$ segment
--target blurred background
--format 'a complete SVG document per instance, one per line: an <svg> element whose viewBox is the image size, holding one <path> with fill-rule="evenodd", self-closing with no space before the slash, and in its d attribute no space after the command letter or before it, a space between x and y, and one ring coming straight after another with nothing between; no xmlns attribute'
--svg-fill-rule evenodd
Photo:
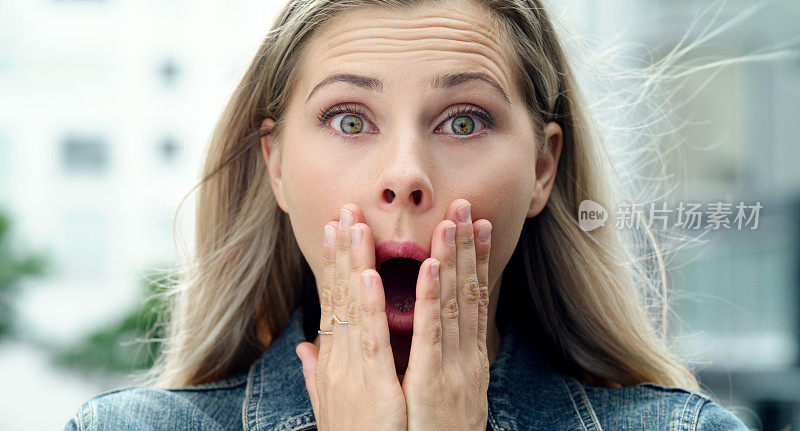
<svg viewBox="0 0 800 431"><path fill-rule="evenodd" d="M218 114L284 1L90 0L0 0L0 383L0 430L59 429L86 399L101 392L129 384L128 372L149 367L155 352L131 342L152 330L155 283L176 264L172 221L179 202L197 180L202 152ZM677 114L694 122L679 131L685 143L685 175L673 200L762 203L757 229L720 229L702 247L692 249L672 275L676 293L671 331L678 337L676 348L693 359L701 382L752 429L800 429L800 84L800 57L785 56L774 60L731 65L688 75L680 94L692 99ZM674 46L709 3L698 0L572 0L559 3L562 16L578 35L643 45L642 57L660 58ZM759 2L731 0L720 10L719 23L746 14L744 21L717 36L682 61L708 56L738 56L793 40L800 36L800 1L774 1L750 15L747 11ZM182 211L179 228L188 245L192 245L192 199Z"/></svg>

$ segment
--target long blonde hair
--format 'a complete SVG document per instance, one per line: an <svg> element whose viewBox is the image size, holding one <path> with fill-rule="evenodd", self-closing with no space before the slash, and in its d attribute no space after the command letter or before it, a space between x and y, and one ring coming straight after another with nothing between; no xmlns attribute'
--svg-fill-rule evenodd
<svg viewBox="0 0 800 431"><path fill-rule="evenodd" d="M526 220L516 249L504 271L500 301L507 312L533 317L517 322L527 334L542 344L555 363L574 375L588 375L629 386L647 382L699 391L698 382L685 364L671 352L665 329L668 305L666 268L655 237L646 234L648 260L635 255L641 244L629 245L611 225L585 233L577 224L578 204L587 198L614 209L616 178L609 166L609 156L565 55L565 51L540 0L478 0L501 31L504 44L515 53L515 80L522 89L542 147L547 144L543 138L543 125L548 121L558 121L563 131L563 145L553 191L542 213ZM426 0L291 0L279 14L220 117L209 144L197 190L194 254L182 264L178 284L165 294L171 306L164 347L148 375L150 385L167 388L199 384L222 379L246 370L280 336L306 288L316 297L313 275L297 244L287 215L279 208L272 193L259 145L261 121L267 117L276 119L272 140L280 145L284 113L299 72L298 62L309 39L332 17L346 10L368 5L395 8L423 5Z"/></svg>

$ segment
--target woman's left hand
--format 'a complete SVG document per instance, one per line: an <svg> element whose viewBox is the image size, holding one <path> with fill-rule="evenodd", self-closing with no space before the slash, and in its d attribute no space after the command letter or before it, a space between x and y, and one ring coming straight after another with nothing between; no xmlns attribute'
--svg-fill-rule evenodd
<svg viewBox="0 0 800 431"><path fill-rule="evenodd" d="M438 225L433 234L430 258L423 262L417 280L412 342L408 365L402 383L407 406L408 431L433 430L467 430L484 431L487 425L488 411L487 395L490 369L486 342L488 303L488 275L490 242L489 234L482 242L478 237L478 231L490 234L491 224L486 220L480 220L473 225L468 200L458 199L450 205L446 219ZM446 231L447 226L456 231L449 241ZM438 278L433 275L438 264Z"/></svg>

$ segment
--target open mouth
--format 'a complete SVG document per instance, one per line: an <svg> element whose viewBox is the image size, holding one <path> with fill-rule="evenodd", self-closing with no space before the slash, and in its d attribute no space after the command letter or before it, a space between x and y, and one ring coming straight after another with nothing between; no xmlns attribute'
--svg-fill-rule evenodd
<svg viewBox="0 0 800 431"><path fill-rule="evenodd" d="M413 310L416 298L416 285L417 279L422 262L414 259L406 258L393 258L387 260L381 264L377 270L381 277L383 283L387 304L393 309L403 313Z"/></svg>

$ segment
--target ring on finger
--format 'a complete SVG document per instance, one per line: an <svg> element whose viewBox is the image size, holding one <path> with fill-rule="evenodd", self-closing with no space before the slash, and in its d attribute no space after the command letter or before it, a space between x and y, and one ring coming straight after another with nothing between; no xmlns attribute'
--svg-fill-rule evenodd
<svg viewBox="0 0 800 431"><path fill-rule="evenodd" d="M331 319L331 324L335 323L334 322L345 325L351 323L348 321L343 321L338 318L334 313ZM321 334L332 335L334 331L326 331L318 330L318 333Z"/></svg>
<svg viewBox="0 0 800 431"><path fill-rule="evenodd" d="M343 321L338 318L339 317L334 314L332 316L331 320L331 324L335 323L334 322L345 325L351 323L348 321Z"/></svg>

